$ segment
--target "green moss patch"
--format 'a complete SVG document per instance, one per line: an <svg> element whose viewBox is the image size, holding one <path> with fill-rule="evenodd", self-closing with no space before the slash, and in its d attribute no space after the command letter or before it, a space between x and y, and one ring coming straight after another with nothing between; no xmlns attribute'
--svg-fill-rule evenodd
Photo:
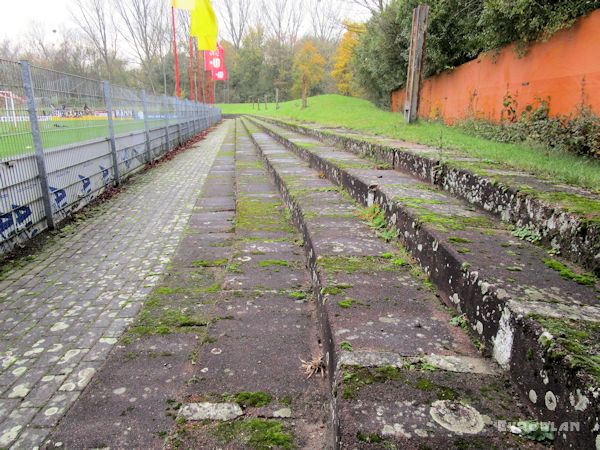
<svg viewBox="0 0 600 450"><path fill-rule="evenodd" d="M348 160L342 159L328 158L328 162L329 162L339 168L344 169L377 169L377 164L368 161L362 160Z"/></svg>
<svg viewBox="0 0 600 450"><path fill-rule="evenodd" d="M390 260L382 257L366 256L350 256L352 257L337 256L333 257L323 257L318 259L317 262L318 266L326 272L334 273L337 272L343 272L349 274L360 272L367 272L371 273L382 270L387 271L397 270L398 266L392 264Z"/></svg>
<svg viewBox="0 0 600 450"><path fill-rule="evenodd" d="M351 352L353 351L353 347L351 343L346 341L344 341L340 343L340 347L341 349L346 351Z"/></svg>
<svg viewBox="0 0 600 450"><path fill-rule="evenodd" d="M539 316L532 316L544 329L553 336L552 339L545 340L541 343L546 349L547 354L551 359L560 360L564 359L574 370L582 370L595 378L596 385L600 385L600 324L597 323L564 319L547 318Z"/></svg>
<svg viewBox="0 0 600 450"><path fill-rule="evenodd" d="M268 201L263 199L245 196L238 196L236 206L236 228L245 231L274 231L295 232L291 226L281 213L282 205L280 201Z"/></svg>
<svg viewBox="0 0 600 450"><path fill-rule="evenodd" d="M262 267L281 266L285 267L289 267L290 263L286 260L274 260L270 259L268 260L264 260L259 262L259 266Z"/></svg>
<svg viewBox="0 0 600 450"><path fill-rule="evenodd" d="M419 223L428 224L438 230L447 232L451 231L464 230L468 228L493 228L494 224L491 219L481 216L470 217L455 215L446 215L434 212L428 209L420 207L421 208L413 208L416 210Z"/></svg>
<svg viewBox="0 0 600 450"><path fill-rule="evenodd" d="M588 273L578 274L574 272L565 265L558 261L553 259L545 259L544 264L550 268L558 272L563 278L572 280L580 284L585 285L592 286L596 284L598 280L592 273Z"/></svg>
<svg viewBox="0 0 600 450"><path fill-rule="evenodd" d="M407 207L418 208L422 207L422 205L435 205L444 204L444 202L440 200L434 199L425 198L417 197L407 197L397 196L392 199L395 201L401 203Z"/></svg>
<svg viewBox="0 0 600 450"><path fill-rule="evenodd" d="M364 305L363 303L354 299L348 298L345 299L337 302L338 306L345 309L351 308L352 306L359 305Z"/></svg>
<svg viewBox="0 0 600 450"><path fill-rule="evenodd" d="M346 368L343 375L343 386L342 397L347 400L356 398L360 390L365 386L375 383L383 383L391 381L400 381L405 378L399 369L393 366L385 366L376 368L362 367L354 367Z"/></svg>
<svg viewBox="0 0 600 450"><path fill-rule="evenodd" d="M155 289L154 293L155 295L164 296L173 295L181 293L185 291L185 289L180 287L176 288L170 287L159 287Z"/></svg>
<svg viewBox="0 0 600 450"><path fill-rule="evenodd" d="M193 331L199 333L206 334L205 328L214 321L206 317L197 314L191 315L184 313L183 309L179 309L167 306L164 302L155 297L147 301L143 309L134 326L130 329L129 333L134 335L141 336L168 334L175 332Z"/></svg>
<svg viewBox="0 0 600 450"><path fill-rule="evenodd" d="M472 243L472 241L468 239L456 236L452 236L448 237L448 239L449 242L459 244L463 244Z"/></svg>
<svg viewBox="0 0 600 450"><path fill-rule="evenodd" d="M337 284L330 285L326 287L321 290L321 294L326 295L338 295L343 294L344 290L349 289L353 287L351 284L345 283L335 283Z"/></svg>
<svg viewBox="0 0 600 450"><path fill-rule="evenodd" d="M236 167L238 170L243 169L264 169L262 162L259 160L255 160L257 161L236 161Z"/></svg>
<svg viewBox="0 0 600 450"><path fill-rule="evenodd" d="M379 435L376 433L363 433L359 431L356 436L357 440L361 442L370 443L381 443L383 442L383 438Z"/></svg>
<svg viewBox="0 0 600 450"><path fill-rule="evenodd" d="M438 400L455 400L459 397L456 391L448 387L437 384L426 378L418 378L414 384L414 387L422 391L430 392L434 394Z"/></svg>
<svg viewBox="0 0 600 450"><path fill-rule="evenodd" d="M256 392L241 392L236 395L234 399L236 403L243 407L260 407L265 406L271 403L272 399L271 395L265 392L258 391Z"/></svg>
<svg viewBox="0 0 600 450"><path fill-rule="evenodd" d="M306 292L300 291L295 291L287 294L291 298L299 300L303 300L306 299L307 295Z"/></svg>
<svg viewBox="0 0 600 450"><path fill-rule="evenodd" d="M256 450L269 450L275 448L286 450L290 450L295 448L291 432L287 431L282 423L276 420L248 419L222 423L217 426L213 431L214 437L223 444L235 444Z"/></svg>
<svg viewBox="0 0 600 450"><path fill-rule="evenodd" d="M316 147L324 145L318 142L312 142L298 141L294 141L294 144L300 147L308 149Z"/></svg>

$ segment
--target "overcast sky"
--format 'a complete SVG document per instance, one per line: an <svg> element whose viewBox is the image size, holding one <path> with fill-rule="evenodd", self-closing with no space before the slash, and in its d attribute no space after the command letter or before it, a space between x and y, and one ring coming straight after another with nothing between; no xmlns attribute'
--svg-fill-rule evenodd
<svg viewBox="0 0 600 450"><path fill-rule="evenodd" d="M73 3L72 0L3 0L2 12L0 15L0 39L9 38L12 40L19 40L17 37L25 32L29 23L33 20L43 23L47 30L57 29L64 25L70 26L70 15L68 11L68 6Z"/></svg>
<svg viewBox="0 0 600 450"><path fill-rule="evenodd" d="M0 0L3 4L2 11L0 15L0 39L8 38L14 41L20 41L20 37L26 32L28 24L32 21L36 21L42 23L50 35L53 29L59 30L63 27L72 27L73 25L69 9L70 5L73 5L73 0ZM369 15L366 12L355 6L347 6L344 11L344 15L354 20L363 19ZM218 0L213 0L213 3L217 8Z"/></svg>

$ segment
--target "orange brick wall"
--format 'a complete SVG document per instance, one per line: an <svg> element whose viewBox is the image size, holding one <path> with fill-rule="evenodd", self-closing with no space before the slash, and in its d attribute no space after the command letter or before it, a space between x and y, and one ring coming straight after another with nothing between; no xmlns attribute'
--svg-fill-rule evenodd
<svg viewBox="0 0 600 450"><path fill-rule="evenodd" d="M558 32L547 41L533 43L524 57L518 57L514 43L498 51L487 52L476 59L451 70L425 80L422 85L419 112L421 118L441 117L447 123L473 116L494 121L500 121L505 94L509 94L515 99L518 114L528 105L538 105L537 98L550 99L550 115L568 115L576 112L582 102L600 116L600 9L588 16L578 21L572 28ZM402 112L404 100L404 90L392 92L392 111Z"/></svg>

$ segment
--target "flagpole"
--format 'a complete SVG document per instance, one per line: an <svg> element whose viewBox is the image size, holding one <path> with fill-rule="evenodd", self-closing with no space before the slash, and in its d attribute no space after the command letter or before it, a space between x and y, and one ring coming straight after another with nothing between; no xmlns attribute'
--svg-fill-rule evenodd
<svg viewBox="0 0 600 450"><path fill-rule="evenodd" d="M194 64L193 37L190 35L189 39L190 53L189 71L190 87L190 92L189 96L190 100L194 100L195 95L194 94Z"/></svg>
<svg viewBox="0 0 600 450"><path fill-rule="evenodd" d="M196 83L197 87L196 92L196 97L197 101L201 101L202 99L201 82L202 84L200 69L201 71L200 65L201 67L200 55L201 51L200 50L196 50L197 59L196 64L197 62L196 69Z"/></svg>
<svg viewBox="0 0 600 450"><path fill-rule="evenodd" d="M202 99L203 103L206 103L206 74L204 68L206 63L205 62L206 55L205 51L202 51L203 59L203 66L201 74L202 78L202 85L201 83L202 89Z"/></svg>
<svg viewBox="0 0 600 450"><path fill-rule="evenodd" d="M175 9L173 5L171 8L172 22L173 42L174 62L175 70L176 92L177 97L180 98L181 96L181 91L179 69L179 65L177 47L176 29L175 16Z"/></svg>
<svg viewBox="0 0 600 450"><path fill-rule="evenodd" d="M210 103L213 104L214 104L214 87L215 81L214 81L212 72L211 70L210 82L210 86L209 84L210 90Z"/></svg>

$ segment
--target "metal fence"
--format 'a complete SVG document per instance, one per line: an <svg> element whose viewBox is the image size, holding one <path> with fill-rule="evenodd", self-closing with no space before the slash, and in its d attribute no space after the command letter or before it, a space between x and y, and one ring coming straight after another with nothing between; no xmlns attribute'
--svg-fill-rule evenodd
<svg viewBox="0 0 600 450"><path fill-rule="evenodd" d="M47 228L53 228L62 220L94 199L110 186L118 185L121 180L222 119L220 110L200 103L164 96L148 95L144 92L95 80L32 66L25 61L17 62L0 59L0 254L6 253Z"/></svg>

